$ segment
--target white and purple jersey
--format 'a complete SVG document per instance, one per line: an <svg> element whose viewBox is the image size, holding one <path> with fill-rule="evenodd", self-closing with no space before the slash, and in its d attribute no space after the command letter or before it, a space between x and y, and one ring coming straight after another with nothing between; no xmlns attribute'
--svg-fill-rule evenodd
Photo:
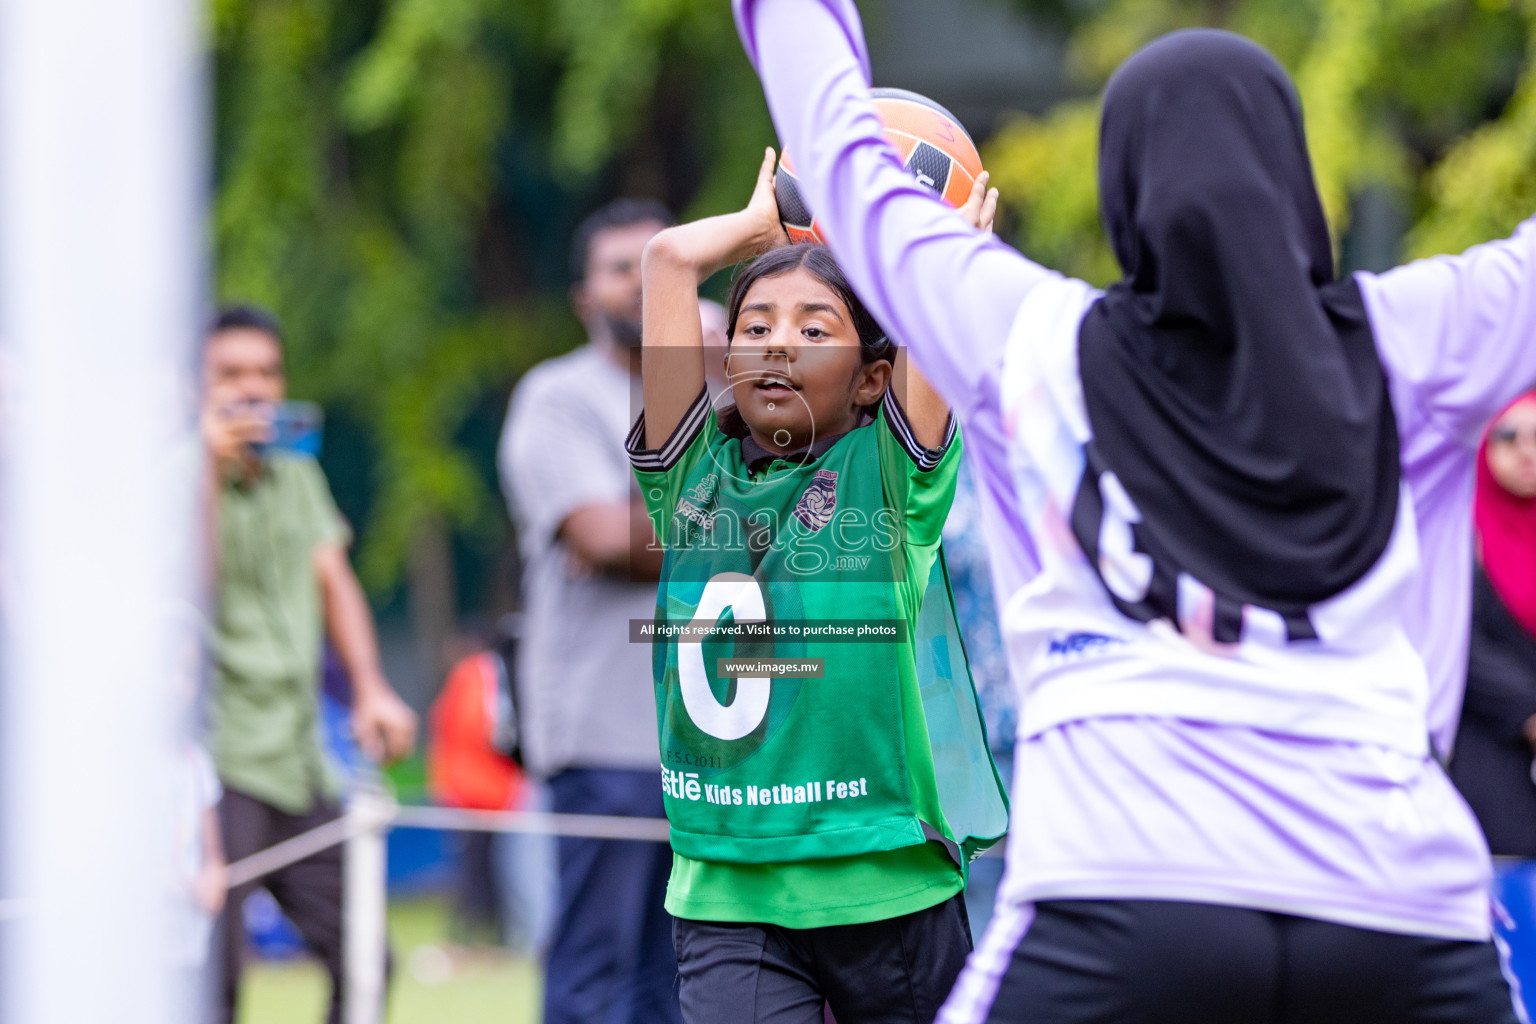
<svg viewBox="0 0 1536 1024"><path fill-rule="evenodd" d="M1428 751L1425 721L1429 690L1424 665L1402 625L1402 609L1417 577L1419 555L1414 504L1403 494L1386 549L1363 577L1333 597L1311 606L1297 623L1258 605L1242 605L1239 642L1217 643L1213 631L1215 598L1209 586L1187 574L1177 576L1177 630L1164 618L1145 623L1122 614L1110 594L1131 605L1146 599L1154 571L1152 559L1137 548L1132 528L1142 515L1111 469L1095 473L1084 454L1093 438L1078 366L1078 335L1083 317L1101 293L1079 281L1054 276L1034 284L1019 307L1004 357L1002 406L1013 493L1039 557L1038 574L1007 598L1001 617L1021 688L1021 739L1033 739L1049 729L1083 720L1137 716L1247 727L1298 739L1367 743L1421 760ZM1096 565L1091 565L1080 536L1096 538ZM1308 642L1291 642L1296 629L1305 629Z"/></svg>
<svg viewBox="0 0 1536 1024"><path fill-rule="evenodd" d="M794 153L808 203L855 289L892 336L900 337L964 425L980 492L1013 677L1022 691L1008 874L991 934L1022 933L1032 902L1055 898L1178 899L1265 909L1380 930L1473 940L1488 938L1488 855L1475 822L1428 750L1448 751L1459 708L1469 618L1472 469L1481 424L1536 379L1536 227L1528 222L1509 239L1377 275L1357 274L1400 430L1403 495L1392 539L1380 560L1357 584L1313 611L1318 639L1288 647L1282 624L1246 608L1243 642L1219 647L1194 643L1203 595L1199 581L1180 582L1180 611L1187 633L1141 624L1117 613L1069 528L1064 530L1058 499L1081 483L1087 427L1076 374L1075 327L1096 294L970 228L901 169L870 106L863 30L851 0L736 0L738 28L761 77L782 143ZM1135 554L1117 543L1115 516L1106 516L1099 557L1119 555L1106 577L1137 586ZM1099 481L1121 524L1136 510Z"/></svg>

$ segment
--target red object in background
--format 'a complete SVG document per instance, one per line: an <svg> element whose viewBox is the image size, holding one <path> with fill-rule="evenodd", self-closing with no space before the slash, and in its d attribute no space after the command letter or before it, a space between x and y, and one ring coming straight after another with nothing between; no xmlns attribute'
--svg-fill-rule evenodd
<svg viewBox="0 0 1536 1024"><path fill-rule="evenodd" d="M429 788L435 800L444 805L468 809L503 810L517 806L523 799L527 779L517 764L495 747L503 667L499 656L493 652L484 652L466 657L453 667L430 711L429 738L426 758Z"/></svg>

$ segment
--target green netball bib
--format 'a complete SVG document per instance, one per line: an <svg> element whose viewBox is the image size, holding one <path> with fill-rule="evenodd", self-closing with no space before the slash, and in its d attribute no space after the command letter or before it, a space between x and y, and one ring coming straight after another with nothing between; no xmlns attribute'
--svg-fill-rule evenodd
<svg viewBox="0 0 1536 1024"><path fill-rule="evenodd" d="M653 453L630 448L643 494L666 550L652 639L664 792L674 850L689 858L747 864L850 856L939 840L963 863L1006 831L1007 804L990 754L957 627L938 538L952 495L960 448L958 438L942 453L916 448L898 406L888 400L873 421L844 435L810 461L776 461L749 473L739 440L723 434L702 395L667 446Z"/></svg>

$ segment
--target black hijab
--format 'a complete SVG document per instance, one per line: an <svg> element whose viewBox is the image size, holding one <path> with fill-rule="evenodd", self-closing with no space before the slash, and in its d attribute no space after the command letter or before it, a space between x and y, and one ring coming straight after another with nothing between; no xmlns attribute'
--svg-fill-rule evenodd
<svg viewBox="0 0 1536 1024"><path fill-rule="evenodd" d="M1177 617L1176 577L1186 572L1217 592L1217 640L1237 640L1243 603L1285 614L1293 640L1309 636L1306 607L1348 588L1376 563L1391 536L1399 494L1398 434L1369 322L1354 280L1335 281L1329 234L1311 173L1298 98L1283 68L1258 45L1230 33L1193 29L1167 36L1143 48L1117 71L1106 90L1101 128L1099 180L1102 219L1125 277L1091 308L1079 332L1081 376L1092 433L1087 480L1113 470L1143 516L1134 533L1138 549L1152 557L1155 578L1147 600L1121 609L1139 618ZM1078 527L1078 537L1097 564L1097 533Z"/></svg>

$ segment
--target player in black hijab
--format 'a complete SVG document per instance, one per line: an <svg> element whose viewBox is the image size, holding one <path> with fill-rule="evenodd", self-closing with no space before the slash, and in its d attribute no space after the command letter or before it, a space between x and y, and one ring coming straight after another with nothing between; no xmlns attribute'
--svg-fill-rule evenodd
<svg viewBox="0 0 1536 1024"><path fill-rule="evenodd" d="M1465 602L1435 573L1469 555L1470 506L1456 490L1479 409L1495 410L1536 373L1535 218L1503 242L1338 282L1294 91L1281 67L1255 44L1219 31L1176 32L1135 54L1108 86L1101 129L1101 212L1125 278L1105 293L954 225L905 181L869 107L866 48L851 0L737 0L737 23L783 140L804 164L802 182L840 264L880 322L904 339L975 441L1012 674L1021 692L1016 831L998 911L939 1018L942 1024L1359 1024L1515 1024L1517 1015L1490 931L1487 848L1431 751L1429 701L1452 686L1445 669Z"/></svg>
<svg viewBox="0 0 1536 1024"><path fill-rule="evenodd" d="M1088 457L1117 475L1143 515L1136 539L1158 568L1146 600L1121 610L1144 621L1163 616L1177 622L1176 574L1185 571L1216 592L1215 640L1237 641L1243 603L1281 612L1293 640L1311 638L1306 607L1345 590L1378 561L1393 530L1399 487L1398 434L1369 323L1354 279L1335 280L1329 233L1314 185L1297 97L1286 73L1262 47L1226 32L1192 30L1168 35L1143 49L1118 70L1106 90L1100 140L1100 192L1103 223L1125 276L1086 315L1080 333L1081 376L1094 438ZM1090 553L1098 542L1078 518L1078 536Z"/></svg>

